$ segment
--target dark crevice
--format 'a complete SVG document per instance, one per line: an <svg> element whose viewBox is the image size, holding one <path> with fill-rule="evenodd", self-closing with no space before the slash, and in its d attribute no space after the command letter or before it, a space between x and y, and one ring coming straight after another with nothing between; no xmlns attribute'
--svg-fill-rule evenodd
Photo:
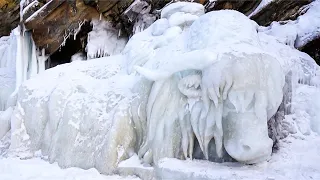
<svg viewBox="0 0 320 180"><path fill-rule="evenodd" d="M300 50L308 54L315 60L318 65L320 65L320 37L317 38L311 41L301 48Z"/></svg>
<svg viewBox="0 0 320 180"><path fill-rule="evenodd" d="M77 35L75 40L72 35L66 40L65 45L61 47L49 57L48 61L46 61L46 69L54 67L61 64L69 63L71 62L71 58L74 54L78 53L82 53L86 56L85 48L87 44L88 32L92 31L92 27L90 23L91 22L85 22L82 26L80 31Z"/></svg>

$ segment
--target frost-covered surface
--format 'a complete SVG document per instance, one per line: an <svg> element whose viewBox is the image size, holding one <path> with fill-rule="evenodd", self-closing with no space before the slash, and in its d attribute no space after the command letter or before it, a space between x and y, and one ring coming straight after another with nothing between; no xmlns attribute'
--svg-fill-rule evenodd
<svg viewBox="0 0 320 180"><path fill-rule="evenodd" d="M320 159L320 137L306 137L302 139L293 137L286 138L286 142L282 142L280 151L273 155L271 161L249 166L237 163L222 163L222 164L205 161L189 160L185 161L174 159L162 159L155 171L159 179L181 179L188 180L199 179L214 180L218 179L225 180L249 180L253 179L258 180L288 180L286 179L295 180L305 180L320 179L320 166L317 164Z"/></svg>
<svg viewBox="0 0 320 180"><path fill-rule="evenodd" d="M298 128L298 132L302 135L309 135L313 132L320 134L320 120L319 116L320 108L320 99L319 92L320 94L320 89L315 86L303 85L296 87L294 93L292 105L292 111L295 113L287 118L292 118L296 127Z"/></svg>
<svg viewBox="0 0 320 180"><path fill-rule="evenodd" d="M101 57L115 55L120 53L123 49L127 42L127 39L122 37L120 39L119 35L119 31L117 29L113 28L111 24L106 21L100 20L94 20L92 21L93 29L88 35L88 43L86 49L88 59L98 58Z"/></svg>
<svg viewBox="0 0 320 180"><path fill-rule="evenodd" d="M16 48L16 37L11 33L12 34L8 37L1 37L0 40L0 112L6 110L9 97L14 90L15 88L15 76L16 78L15 72Z"/></svg>
<svg viewBox="0 0 320 180"><path fill-rule="evenodd" d="M62 169L56 164L50 164L42 159L38 158L26 160L21 160L17 158L8 158L4 159L0 159L0 179L3 180L45 180L43 179L50 180L109 180L140 180L136 177L123 177L115 175L113 176L108 176L102 175L95 169L84 170L79 168L74 168Z"/></svg>
<svg viewBox="0 0 320 180"><path fill-rule="evenodd" d="M306 6L302 7L308 11L304 14L298 17L297 20L293 21L288 21L286 24L282 25L278 22L273 22L270 26L266 28L263 28L260 30L266 33L277 37L285 42L289 45L294 47L299 48L303 46L312 40L316 38L320 37L320 0L315 0L315 1Z"/></svg>
<svg viewBox="0 0 320 180"><path fill-rule="evenodd" d="M260 4L256 8L249 16L249 17L253 16L259 12L265 7L273 1L275 0L261 0Z"/></svg>

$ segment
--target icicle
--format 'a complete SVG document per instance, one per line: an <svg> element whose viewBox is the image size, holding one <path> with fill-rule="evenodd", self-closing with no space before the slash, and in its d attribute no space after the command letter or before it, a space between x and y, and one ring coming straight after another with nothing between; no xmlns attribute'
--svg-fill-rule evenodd
<svg viewBox="0 0 320 180"><path fill-rule="evenodd" d="M11 94L8 100L8 106L14 106L16 102L17 94L20 86L25 78L24 76L26 69L24 69L25 65L24 66L25 62L23 58L24 52L24 38L22 35L21 30L21 26L19 25L14 31L14 35L18 36L17 37L17 43L16 68L16 84L14 92ZM26 57L25 59L27 59Z"/></svg>
<svg viewBox="0 0 320 180"><path fill-rule="evenodd" d="M192 109L191 116L191 118L190 118L193 131L199 143L200 147L204 147L202 145L202 142L200 140L200 133L198 128L199 124L200 114L201 114L201 110L203 107L201 102L199 101L195 103Z"/></svg>
<svg viewBox="0 0 320 180"><path fill-rule="evenodd" d="M27 6L23 8L22 12L23 16L28 10L34 6L36 6L40 3L36 0L33 1L29 3L31 4L28 4L29 2L28 3L27 1Z"/></svg>
<svg viewBox="0 0 320 180"><path fill-rule="evenodd" d="M204 129L203 142L204 147L203 148L203 153L206 159L208 159L208 146L211 139L213 138L214 134L213 135L214 131L215 121L216 121L215 117L213 104L211 102L210 106L209 111L205 120L205 125Z"/></svg>
<svg viewBox="0 0 320 180"><path fill-rule="evenodd" d="M38 69L39 67L38 73L40 73L44 71L45 71L45 62L47 59L48 58L45 54L45 49L43 49L41 50L41 54L42 55L38 56L38 67L39 65Z"/></svg>
<svg viewBox="0 0 320 180"><path fill-rule="evenodd" d="M31 49L32 47L31 54L31 62L29 72L28 78L30 78L36 75L37 74L38 74L37 58L37 50L34 42L32 39L32 45Z"/></svg>
<svg viewBox="0 0 320 180"><path fill-rule="evenodd" d="M80 21L78 25L78 27L75 31L74 29L74 35L73 33L74 37L74 40L76 40L77 34L80 32L83 25L86 21L84 20L85 21Z"/></svg>
<svg viewBox="0 0 320 180"><path fill-rule="evenodd" d="M23 12L24 8L25 0L20 0L20 22L23 22Z"/></svg>
<svg viewBox="0 0 320 180"><path fill-rule="evenodd" d="M188 123L185 118L186 115L185 110L184 108L182 111L180 111L178 115L179 115L179 120L182 136L182 148L185 158L189 157L188 156L189 137L188 136L188 126L187 122Z"/></svg>

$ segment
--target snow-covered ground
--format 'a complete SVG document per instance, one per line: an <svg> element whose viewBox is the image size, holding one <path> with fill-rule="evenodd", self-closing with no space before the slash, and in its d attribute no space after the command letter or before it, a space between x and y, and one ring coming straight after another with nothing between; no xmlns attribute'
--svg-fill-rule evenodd
<svg viewBox="0 0 320 180"><path fill-rule="evenodd" d="M320 179L320 138L315 136L311 136L304 138L293 136L281 143L282 147L280 151L273 155L270 161L256 165L248 166L237 163L226 163L220 164L206 161L190 160L184 161L173 159L163 159L156 170L157 179L172 179L177 180L182 179L186 180L190 179L212 179L235 180L292 180L312 180ZM122 177L117 175L109 176L102 175L95 169L84 170L79 168L75 168L61 169L56 163L51 164L40 158L36 158L24 160L12 158L4 158L0 159L0 179L3 180L86 180L140 180L136 177Z"/></svg>
<svg viewBox="0 0 320 180"><path fill-rule="evenodd" d="M205 161L183 161L175 159L165 159L161 162L157 171L157 175L164 179L182 179L186 180L197 179L207 179L214 180L214 179L229 180L302 180L320 179L320 168L319 164L320 158L320 137L308 137L304 139L300 139L296 137L291 137L286 139L286 142L281 142L281 150L273 155L270 161L259 164L249 166L236 163L222 163L222 164Z"/></svg>
<svg viewBox="0 0 320 180"><path fill-rule="evenodd" d="M62 169L56 164L51 164L39 158L30 159L26 160L21 160L17 158L5 158L0 160L0 179L3 180L140 180L136 177L122 177L117 175L109 176L102 175L95 169L84 170L79 168L74 168Z"/></svg>

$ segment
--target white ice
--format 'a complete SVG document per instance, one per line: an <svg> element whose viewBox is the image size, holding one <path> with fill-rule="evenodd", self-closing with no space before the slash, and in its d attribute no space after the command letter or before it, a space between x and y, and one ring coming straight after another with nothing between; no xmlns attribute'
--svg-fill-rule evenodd
<svg viewBox="0 0 320 180"><path fill-rule="evenodd" d="M311 3L303 7L302 6L302 11L307 11L296 19L298 20L291 21L291 20L284 23L280 23L282 24L281 26L279 22L273 22L270 27L265 28L261 28L261 32L262 31L266 33L277 37L285 43L295 47L299 48L303 46L312 40L320 36L320 17L319 13L320 9L320 0L316 0Z"/></svg>
<svg viewBox="0 0 320 180"><path fill-rule="evenodd" d="M91 22L93 26L93 30L88 34L88 43L86 47L87 57L89 59L97 58L101 57L114 55L120 53L123 49L126 43L127 43L127 39L123 37L118 37L118 30L112 27L112 26L109 22L101 20L94 20Z"/></svg>
<svg viewBox="0 0 320 180"><path fill-rule="evenodd" d="M139 180L140 178L135 177L131 176L127 177L122 177L117 175L109 176L102 175L95 169L91 169L85 170L78 168L74 168L62 169L56 164L51 164L46 162L42 159L38 158L26 160L22 160L17 158L9 158L5 159L0 159L1 163L0 164L0 180L42 180L46 179L49 180L80 180Z"/></svg>

